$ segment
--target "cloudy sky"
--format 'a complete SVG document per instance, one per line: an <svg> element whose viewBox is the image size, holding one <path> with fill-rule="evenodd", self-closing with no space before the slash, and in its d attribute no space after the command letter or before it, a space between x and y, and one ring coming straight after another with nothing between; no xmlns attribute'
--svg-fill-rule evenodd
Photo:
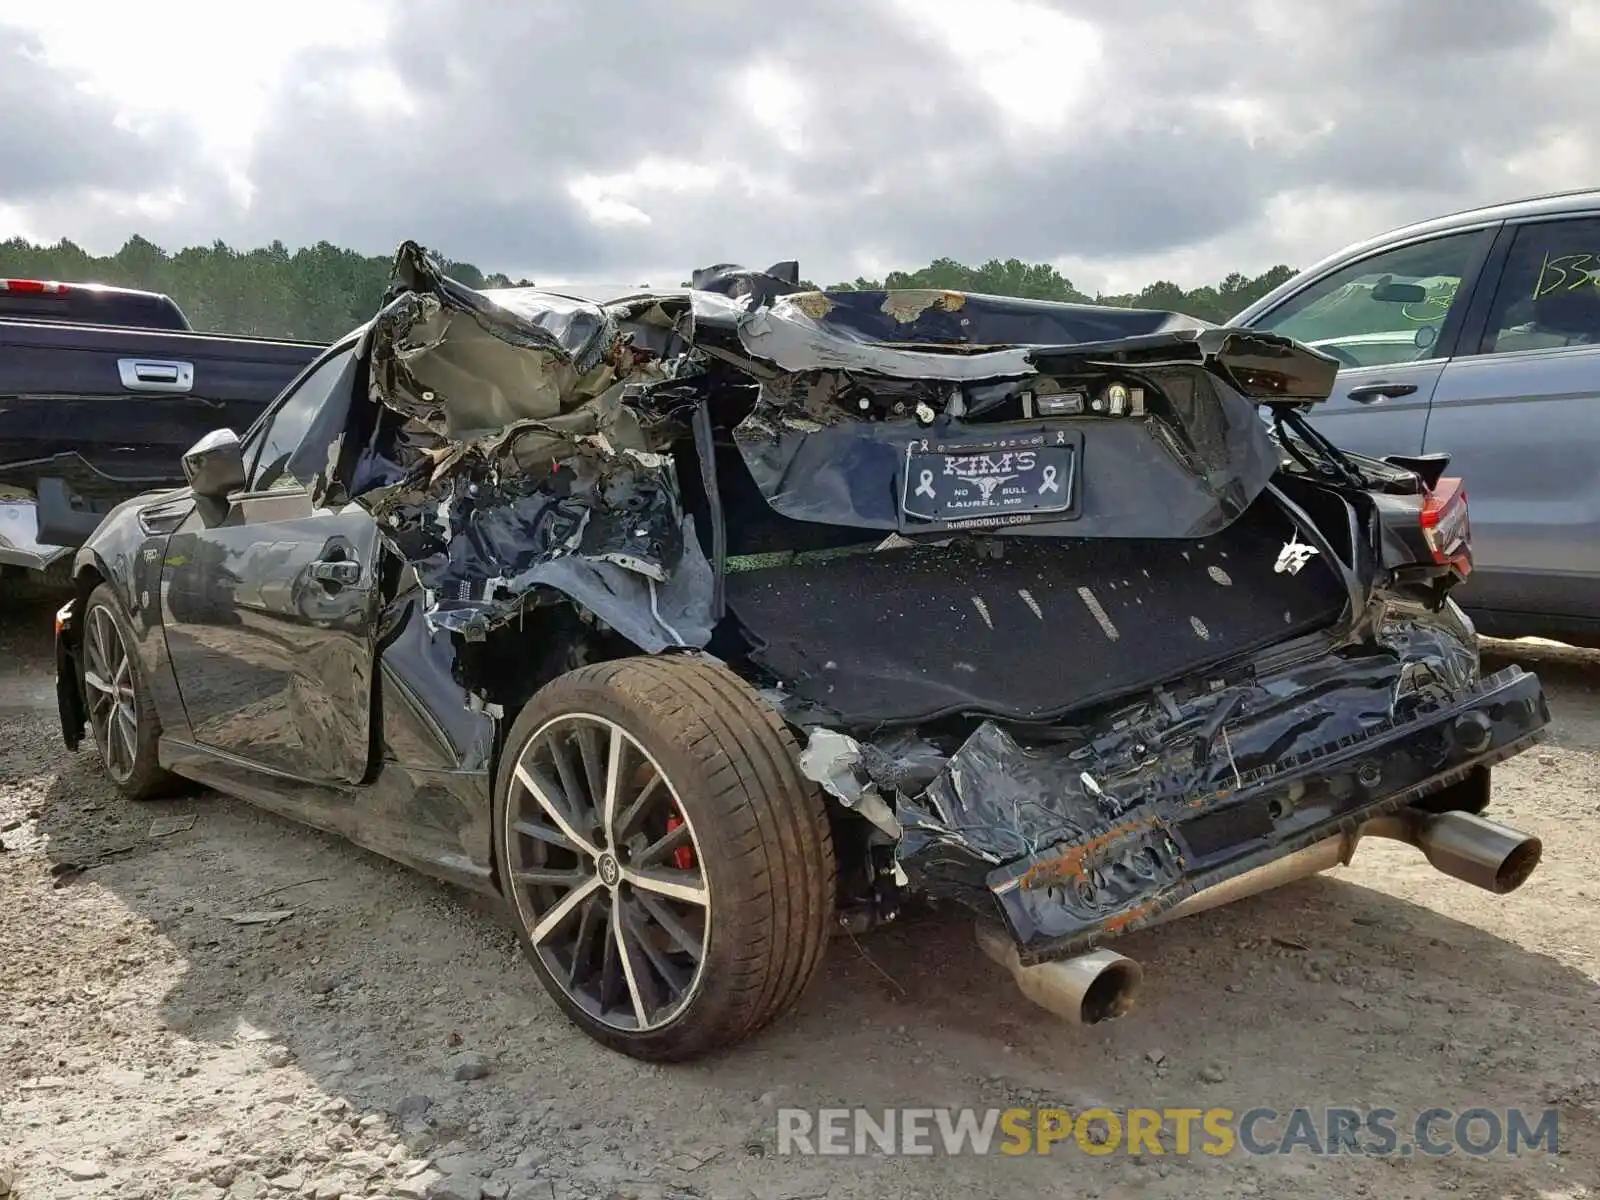
<svg viewBox="0 0 1600 1200"><path fill-rule="evenodd" d="M1052 260L1083 289L1126 290L1162 276L1190 286L1285 261L1301 267L1352 239L1410 220L1489 200L1600 182L1600 0L792 0L784 5L680 0L280 0L265 5L196 0L0 0L0 237L69 238L103 254L137 231L163 245L330 241L377 254L412 236L452 257L542 281L675 282L693 265L798 258L806 276L826 280L921 265L936 257Z"/></svg>

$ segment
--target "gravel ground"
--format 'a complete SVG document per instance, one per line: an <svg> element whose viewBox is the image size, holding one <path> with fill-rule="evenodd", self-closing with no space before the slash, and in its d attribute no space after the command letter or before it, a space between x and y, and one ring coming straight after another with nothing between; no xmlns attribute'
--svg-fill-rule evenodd
<svg viewBox="0 0 1600 1200"><path fill-rule="evenodd" d="M366 1196L787 1198L1045 1196L1580 1197L1600 1193L1600 792L1600 656L1539 643L1498 644L1496 652L1540 671L1558 717L1552 741L1499 769L1493 815L1545 838L1545 865L1522 891L1499 899L1438 876L1406 847L1369 843L1351 868L1123 941L1147 968L1142 1005L1125 1020L1082 1031L1032 1007L972 946L967 921L933 912L831 952L822 977L791 1018L721 1060L679 1068L651 1068L605 1052L567 1026L539 989L495 911L337 841L209 793L137 808L119 802L87 751L68 755L56 731L46 606L0 613L0 1177L17 1197L268 1198ZM1559 1109L1560 1153L1474 1159L1082 1154L1069 1143L1048 1157L789 1157L776 1154L777 1107L1087 1105L1119 1107L1385 1105L1409 1116L1432 1106ZM294 914L276 925L235 925L224 917L261 908Z"/></svg>

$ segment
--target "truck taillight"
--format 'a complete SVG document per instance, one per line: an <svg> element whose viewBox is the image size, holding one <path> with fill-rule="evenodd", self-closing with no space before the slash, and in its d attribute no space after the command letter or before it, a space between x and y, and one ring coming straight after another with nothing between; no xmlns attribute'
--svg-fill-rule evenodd
<svg viewBox="0 0 1600 1200"><path fill-rule="evenodd" d="M22 294L60 294L68 291L67 286L60 283L35 280L15 279L0 279L0 291Z"/></svg>
<svg viewBox="0 0 1600 1200"><path fill-rule="evenodd" d="M1464 575L1470 572L1472 565L1470 545L1470 524L1467 493L1462 478L1442 478L1426 493L1420 521L1425 539L1436 564L1453 565Z"/></svg>

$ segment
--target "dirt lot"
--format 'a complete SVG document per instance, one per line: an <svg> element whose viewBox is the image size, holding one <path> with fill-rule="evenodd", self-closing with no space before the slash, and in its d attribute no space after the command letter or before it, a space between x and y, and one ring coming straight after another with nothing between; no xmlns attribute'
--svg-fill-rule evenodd
<svg viewBox="0 0 1600 1200"><path fill-rule="evenodd" d="M655 1069L604 1052L563 1024L493 912L453 891L340 843L211 794L138 808L119 803L88 753L66 754L56 731L45 607L0 617L0 1180L13 1171L15 1197L260 1197L419 1196L796 1198L1006 1196L1582 1197L1600 1192L1600 692L1600 656L1532 643L1499 646L1543 675L1558 718L1553 740L1500 769L1493 815L1545 838L1545 864L1524 890L1501 900L1440 877L1405 847L1369 843L1351 869L1125 940L1147 971L1143 1005L1125 1020L1086 1031L1063 1026L1032 1006L972 947L968 922L934 913L832 951L823 977L790 1019L720 1062ZM1560 1153L1512 1157L1084 1156L1069 1142L1049 1157L803 1158L776 1155L777 1107L1083 1105L1115 1107L1389 1106L1408 1118L1430 1106L1559 1109ZM240 926L222 918L249 909L293 910L280 925Z"/></svg>

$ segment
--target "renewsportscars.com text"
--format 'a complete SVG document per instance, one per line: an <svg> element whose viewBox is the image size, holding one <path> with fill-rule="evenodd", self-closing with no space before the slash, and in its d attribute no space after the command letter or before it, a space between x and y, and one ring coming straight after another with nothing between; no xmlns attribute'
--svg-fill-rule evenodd
<svg viewBox="0 0 1600 1200"><path fill-rule="evenodd" d="M1043 1155L1059 1151L1095 1155L1247 1155L1484 1156L1558 1153L1558 1115L1555 1109L1539 1110L1435 1107L1408 1114L1384 1107L1266 1108L1134 1108L1118 1111L1102 1107L1073 1111L1061 1108L1017 1108L779 1109L776 1147L779 1155Z"/></svg>

